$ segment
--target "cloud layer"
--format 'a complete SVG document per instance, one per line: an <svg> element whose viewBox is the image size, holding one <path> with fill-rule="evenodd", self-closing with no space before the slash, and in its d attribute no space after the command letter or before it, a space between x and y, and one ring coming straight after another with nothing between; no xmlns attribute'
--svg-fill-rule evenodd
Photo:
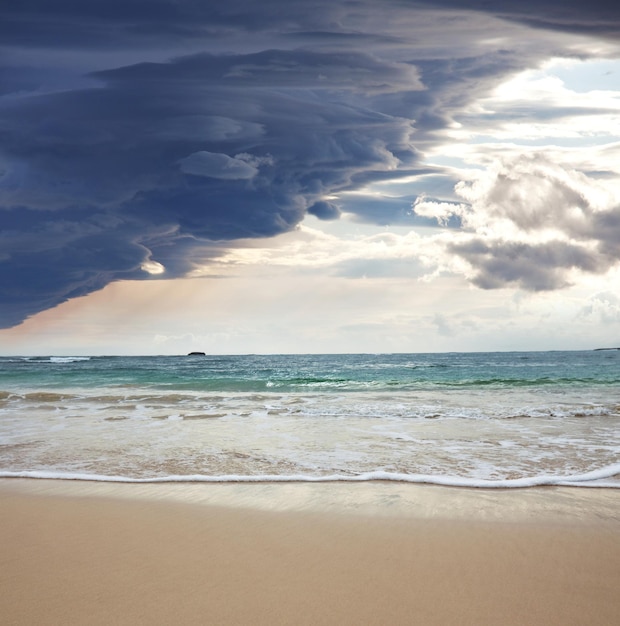
<svg viewBox="0 0 620 626"><path fill-rule="evenodd" d="M437 171L424 164L424 153L445 140L441 133L454 126L455 118L507 77L553 55L580 54L566 30L610 40L620 24L618 10L549 0L535 5L506 1L497 12L486 2L465 11L461 2L418 3L326 2L294 3L276 0L260 3L238 0L202 3L168 0L107 2L6 2L0 15L4 59L0 105L0 328L14 325L31 315L120 279L177 278L235 246L236 240L274 236L294 229L308 213L324 220L338 219L344 209L337 196L383 180L419 176ZM499 173L489 186L459 190L470 211L441 209L444 223L467 231L444 249L469 263L473 282L485 288L514 283L528 289L552 289L567 283L570 269L601 272L618 260L619 218L617 206L597 206L582 194L578 175L544 174L542 164L520 168L521 181ZM553 227L563 233L551 242L489 237L477 221L482 218L512 225L521 235ZM368 222L399 219L400 205L346 201L346 211ZM434 218L432 208L418 204L421 217Z"/></svg>

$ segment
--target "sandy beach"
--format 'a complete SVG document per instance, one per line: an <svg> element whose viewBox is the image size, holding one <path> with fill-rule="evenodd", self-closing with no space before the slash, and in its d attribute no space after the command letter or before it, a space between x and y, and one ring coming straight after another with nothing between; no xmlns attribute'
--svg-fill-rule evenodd
<svg viewBox="0 0 620 626"><path fill-rule="evenodd" d="M620 612L620 490L552 488L488 492L408 485L271 485L256 502L251 499L253 485L203 485L199 487L113 485L3 479L0 483L0 505L2 514L0 623L5 624L348 624L495 625L499 624L558 625L616 625ZM290 502L295 493L301 494L297 505L272 506L267 503ZM353 508L345 503L365 500L365 504ZM389 501L401 503L390 508L380 504ZM237 492L240 505L230 506ZM168 497L175 489L180 498Z"/></svg>

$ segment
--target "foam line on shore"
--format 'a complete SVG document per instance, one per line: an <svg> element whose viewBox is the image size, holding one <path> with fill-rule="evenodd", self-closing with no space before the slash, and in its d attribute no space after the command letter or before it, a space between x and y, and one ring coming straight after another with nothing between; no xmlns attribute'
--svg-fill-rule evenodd
<svg viewBox="0 0 620 626"><path fill-rule="evenodd" d="M512 479L489 480L437 475L411 475L379 471L369 472L352 476L336 474L319 476L307 475L226 475L213 476L197 474L193 475L173 475L156 477L140 478L125 476L39 471L0 472L0 478L22 478L90 481L122 483L166 483L175 482L190 483L194 482L215 483L290 482L348 482L391 481L454 487L468 487L490 489L503 489L548 486L562 486L598 488L620 488L620 481L611 479L620 474L620 462L582 474L563 476L551 476L545 475Z"/></svg>

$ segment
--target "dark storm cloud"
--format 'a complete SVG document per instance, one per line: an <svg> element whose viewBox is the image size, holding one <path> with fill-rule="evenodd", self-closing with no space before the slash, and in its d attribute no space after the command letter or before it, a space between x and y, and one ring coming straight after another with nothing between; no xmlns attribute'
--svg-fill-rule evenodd
<svg viewBox="0 0 620 626"><path fill-rule="evenodd" d="M121 277L133 278L132 269L138 268L145 256L145 249L137 241L137 233L125 224L114 224L104 215L93 212L81 221L74 211L62 211L52 214L18 208L3 211L3 227L0 237L0 292L2 296L2 318L8 323L19 323L24 317L57 304L60 290L64 299L80 296L102 287L114 279Z"/></svg>
<svg viewBox="0 0 620 626"><path fill-rule="evenodd" d="M487 0L439 0L439 2L425 2L425 4L436 7L459 9L467 9L485 12L490 12L500 17L520 22L540 28L580 33L595 33L612 37L620 34L620 4L606 0L594 0L586 2L582 0L545 0L541 2L534 0L498 0L494 2Z"/></svg>
<svg viewBox="0 0 620 626"><path fill-rule="evenodd" d="M516 42L516 49L480 50L476 38L488 35L483 15L453 19L452 10L459 3L435 2L430 13L414 3L245 1L207 2L152 0L59 1L7 0L0 11L0 43L4 60L0 73L0 282L0 327L12 325L39 311L124 278L153 278L140 268L150 260L166 267L162 277L181 276L241 238L267 237L293 229L307 212L325 220L337 218L342 207L329 196L386 178L420 173L420 154L452 120L453 113L511 73L550 53L542 38L536 50ZM576 4L568 12L547 15L545 27L565 30L580 14ZM595 12L581 20L579 29L597 31L604 16ZM512 19L525 19L519 4L509 2L501 13ZM360 203L358 218L382 222Z"/></svg>
<svg viewBox="0 0 620 626"><path fill-rule="evenodd" d="M165 81L173 79L177 81L200 81L205 85L213 84L218 87L241 88L272 88L339 91L343 90L366 95L376 93L422 89L415 66L375 58L371 55L360 52L340 53L326 53L303 50L267 50L259 53L244 55L223 55L197 54L164 64L146 63L109 71L99 72L98 75L112 82L118 81L124 83L135 78L141 81Z"/></svg>
<svg viewBox="0 0 620 626"><path fill-rule="evenodd" d="M41 85L44 80L44 72L31 68L21 68L18 70L12 67L0 66L0 96L22 92L30 92L34 91Z"/></svg>
<svg viewBox="0 0 620 626"><path fill-rule="evenodd" d="M338 206L331 202L321 200L316 202L307 209L308 213L322 220L330 220L339 219L341 212Z"/></svg>
<svg viewBox="0 0 620 626"><path fill-rule="evenodd" d="M441 10L474 10L547 28L577 32L617 33L620 20L620 7L607 0L546 0L539 2L532 0L434 0L430 1L390 0L379 3L370 0L353 2L335 2L331 0L315 0L305 3L284 2L280 0L228 0L224 2L201 2L170 0L60 0L51 6L48 0L4 0L0 25L0 38L4 43L46 48L51 47L106 48L124 44L131 46L147 46L208 36L226 38L240 29L246 32L263 31L294 35L306 41L375 41L393 42L395 38L393 33L379 28L362 30L353 28L364 21L392 13L396 21L407 10L418 8Z"/></svg>

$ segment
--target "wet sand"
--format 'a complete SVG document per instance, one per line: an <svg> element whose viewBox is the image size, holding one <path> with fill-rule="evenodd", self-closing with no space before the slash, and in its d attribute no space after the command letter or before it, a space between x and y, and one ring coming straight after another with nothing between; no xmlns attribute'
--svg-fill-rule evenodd
<svg viewBox="0 0 620 626"><path fill-rule="evenodd" d="M0 483L1 532L0 553L0 623L5 624L260 624L304 624L536 625L616 625L620 610L620 490L548 488L502 491L382 484L140 486L3 479Z"/></svg>

